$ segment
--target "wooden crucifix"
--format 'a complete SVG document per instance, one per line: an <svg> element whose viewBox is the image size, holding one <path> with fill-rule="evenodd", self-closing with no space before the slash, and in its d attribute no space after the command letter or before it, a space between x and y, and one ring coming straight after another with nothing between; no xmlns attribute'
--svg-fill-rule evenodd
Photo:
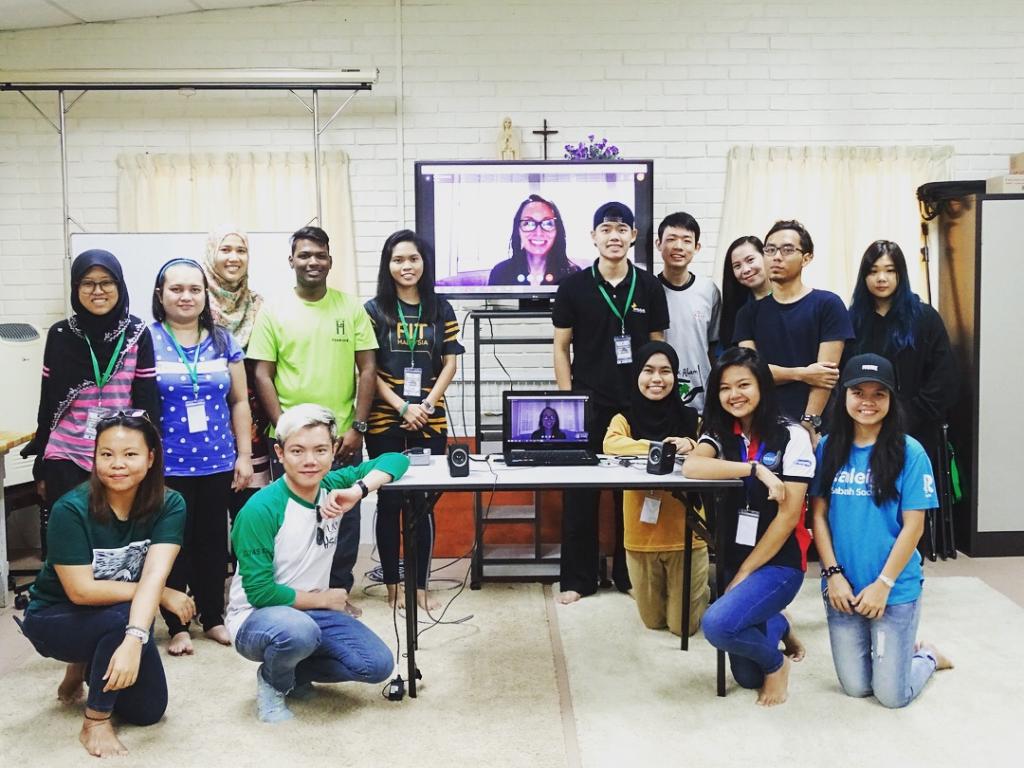
<svg viewBox="0 0 1024 768"><path fill-rule="evenodd" d="M559 133L559 131L550 129L548 127L548 123L546 119L543 120L543 129L531 131L534 134L543 136L543 159L548 160L548 137Z"/></svg>

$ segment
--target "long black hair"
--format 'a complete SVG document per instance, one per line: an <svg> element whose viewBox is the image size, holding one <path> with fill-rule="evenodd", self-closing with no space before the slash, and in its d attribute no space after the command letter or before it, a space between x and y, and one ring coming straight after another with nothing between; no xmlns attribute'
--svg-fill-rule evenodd
<svg viewBox="0 0 1024 768"><path fill-rule="evenodd" d="M886 501L899 499L896 481L904 468L906 444L902 408L894 392L889 390L889 411L883 420L879 434L872 448L869 461L871 493L874 503L879 506ZM825 445L821 468L822 476L826 481L821 485L826 498L830 498L832 484L836 475L849 461L854 435L854 421L846 407L848 387L841 390L832 405L830 428Z"/></svg>
<svg viewBox="0 0 1024 768"><path fill-rule="evenodd" d="M96 442L94 448L94 465L89 482L89 509L92 516L97 522L107 524L115 517L106 496L106 489L98 477L95 460L101 435L108 430L117 427L142 433L148 449L153 453L153 462L138 487L129 514L129 520L144 518L158 510L164 502L165 491L163 453L159 431L146 415L131 415L135 412L118 411L114 415L100 419L96 428Z"/></svg>
<svg viewBox="0 0 1024 768"><path fill-rule="evenodd" d="M395 247L402 242L410 242L415 246L423 262L423 270L417 285L422 312L421 321L436 324L441 318L440 308L435 291L434 253L429 243L415 232L407 228L395 232L388 236L383 245L379 265L376 296L379 311L390 327L398 324L397 305L398 298L394 280L390 271L390 263Z"/></svg>
<svg viewBox="0 0 1024 768"><path fill-rule="evenodd" d="M785 422L780 419L775 384L768 364L755 350L744 347L734 347L725 351L717 360L708 377L702 432L713 435L720 440L732 435L736 418L723 407L719 393L724 370L734 366L745 368L751 372L759 388L759 402L753 414L751 432L762 442L774 441L785 427Z"/></svg>
<svg viewBox="0 0 1024 768"><path fill-rule="evenodd" d="M524 275L529 271L527 257L522 247L521 233L519 227L520 220L525 207L531 203L540 203L549 207L554 215L556 236L545 258L545 272L558 276L575 270L574 266L569 261L567 255L567 244L565 225L558 208L555 203L536 194L531 194L520 204L513 218L509 247L510 256L516 270Z"/></svg>
<svg viewBox="0 0 1024 768"><path fill-rule="evenodd" d="M550 411L554 416L554 423L551 430L551 435L557 435L560 431L560 417L558 411L554 408L550 406L545 406L541 411L538 418L538 430L543 433L544 429L543 420L544 413Z"/></svg>
<svg viewBox="0 0 1024 768"><path fill-rule="evenodd" d="M740 283L736 277L731 264L731 255L734 250L744 244L751 244L763 257L763 243L757 236L750 235L737 238L731 243L726 252L722 280L722 297L720 315L719 340L723 347L732 346L734 333L736 317L740 309L751 299L753 291Z"/></svg>
<svg viewBox="0 0 1024 768"><path fill-rule="evenodd" d="M888 316L892 321L891 333L886 342L882 353L891 358L904 349L914 348L916 343L915 330L922 311L921 300L910 288L906 259L899 245L890 240L877 240L869 245L861 260L850 309L850 314L856 339L864 339L863 332L876 307L876 299L867 288L866 280L876 262L884 256L890 256L896 269L898 284L892 296Z"/></svg>
<svg viewBox="0 0 1024 768"><path fill-rule="evenodd" d="M211 306L209 286L205 271L199 263L191 259L183 258L174 258L165 263L160 269L156 278L152 301L152 315L157 322L163 323L166 318L166 312L162 303L162 293L166 277L167 270L171 267L181 265L188 266L198 270L201 277L204 290L204 306L198 318L200 328L206 330L212 341L216 356L220 357L224 355L229 345L227 337L229 333L215 323Z"/></svg>

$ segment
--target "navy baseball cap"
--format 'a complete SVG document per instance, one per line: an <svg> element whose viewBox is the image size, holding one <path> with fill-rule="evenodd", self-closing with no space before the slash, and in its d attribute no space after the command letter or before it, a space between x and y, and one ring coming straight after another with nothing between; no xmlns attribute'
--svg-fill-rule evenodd
<svg viewBox="0 0 1024 768"><path fill-rule="evenodd" d="M617 201L612 201L602 205L596 210L593 220L593 229L597 229L600 224L607 222L627 224L630 228L634 228L634 216L629 206Z"/></svg>
<svg viewBox="0 0 1024 768"><path fill-rule="evenodd" d="M885 386L894 393L897 389L894 369L891 362L884 357L874 354L861 354L850 359L844 367L841 379L841 387L846 388L867 382L876 382Z"/></svg>

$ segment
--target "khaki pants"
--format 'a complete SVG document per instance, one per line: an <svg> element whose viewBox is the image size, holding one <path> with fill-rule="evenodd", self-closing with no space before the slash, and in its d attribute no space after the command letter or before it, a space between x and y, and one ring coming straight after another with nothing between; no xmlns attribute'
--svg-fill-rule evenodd
<svg viewBox="0 0 1024 768"><path fill-rule="evenodd" d="M643 623L650 629L661 629L667 627L675 635L681 635L681 617L684 555L684 551L654 552L642 552L626 550L626 559L634 597ZM689 605L689 630L691 635L697 631L710 599L710 591L708 582L709 560L707 548L693 549L691 570L692 578Z"/></svg>

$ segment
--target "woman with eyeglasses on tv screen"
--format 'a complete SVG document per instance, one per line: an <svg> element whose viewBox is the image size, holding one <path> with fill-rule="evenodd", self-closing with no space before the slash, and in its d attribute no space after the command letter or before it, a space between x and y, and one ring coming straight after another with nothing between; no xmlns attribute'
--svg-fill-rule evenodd
<svg viewBox="0 0 1024 768"><path fill-rule="evenodd" d="M554 286L564 277L578 271L579 267L568 260L566 249L566 232L564 223L555 204L535 194L531 195L520 204L513 219L509 246L511 257L497 264L490 273L487 285Z"/></svg>
<svg viewBox="0 0 1024 768"><path fill-rule="evenodd" d="M35 437L21 452L22 456L36 455L33 475L48 509L66 492L87 480L92 469L97 420L111 409L138 408L146 411L155 424L159 416L159 398L156 387L153 343L144 321L129 313L129 298L120 263L112 253L102 250L89 250L80 254L71 265L71 317L50 326L44 352L40 400Z"/></svg>
<svg viewBox="0 0 1024 768"><path fill-rule="evenodd" d="M189 587L197 602L198 616L206 636L225 646L231 642L223 623L225 578L228 553L227 514L231 491L245 488L252 476L251 419L241 347L229 331L214 324L207 279L199 262L181 258L169 260L157 274L152 303L152 329L162 413L161 426L164 448L164 469L168 484L183 495L187 510L184 542L167 582L171 587L183 591ZM193 654L188 622L181 622L173 612L162 611L172 638L167 651L174 656Z"/></svg>
<svg viewBox="0 0 1024 768"><path fill-rule="evenodd" d="M194 602L185 594L164 586L182 541L185 519L185 502L177 492L165 488L160 435L143 410L127 410L108 415L96 422L95 451L88 483L70 490L53 506L48 529L49 546L45 562L30 591L30 602L20 627L40 655L68 663L56 695L63 704L77 705L89 687L79 739L91 756L108 757L128 753L111 726L111 714L116 713L120 721L144 727L159 722L169 701L166 680L151 632L157 606L173 612L186 623L194 613Z"/></svg>

